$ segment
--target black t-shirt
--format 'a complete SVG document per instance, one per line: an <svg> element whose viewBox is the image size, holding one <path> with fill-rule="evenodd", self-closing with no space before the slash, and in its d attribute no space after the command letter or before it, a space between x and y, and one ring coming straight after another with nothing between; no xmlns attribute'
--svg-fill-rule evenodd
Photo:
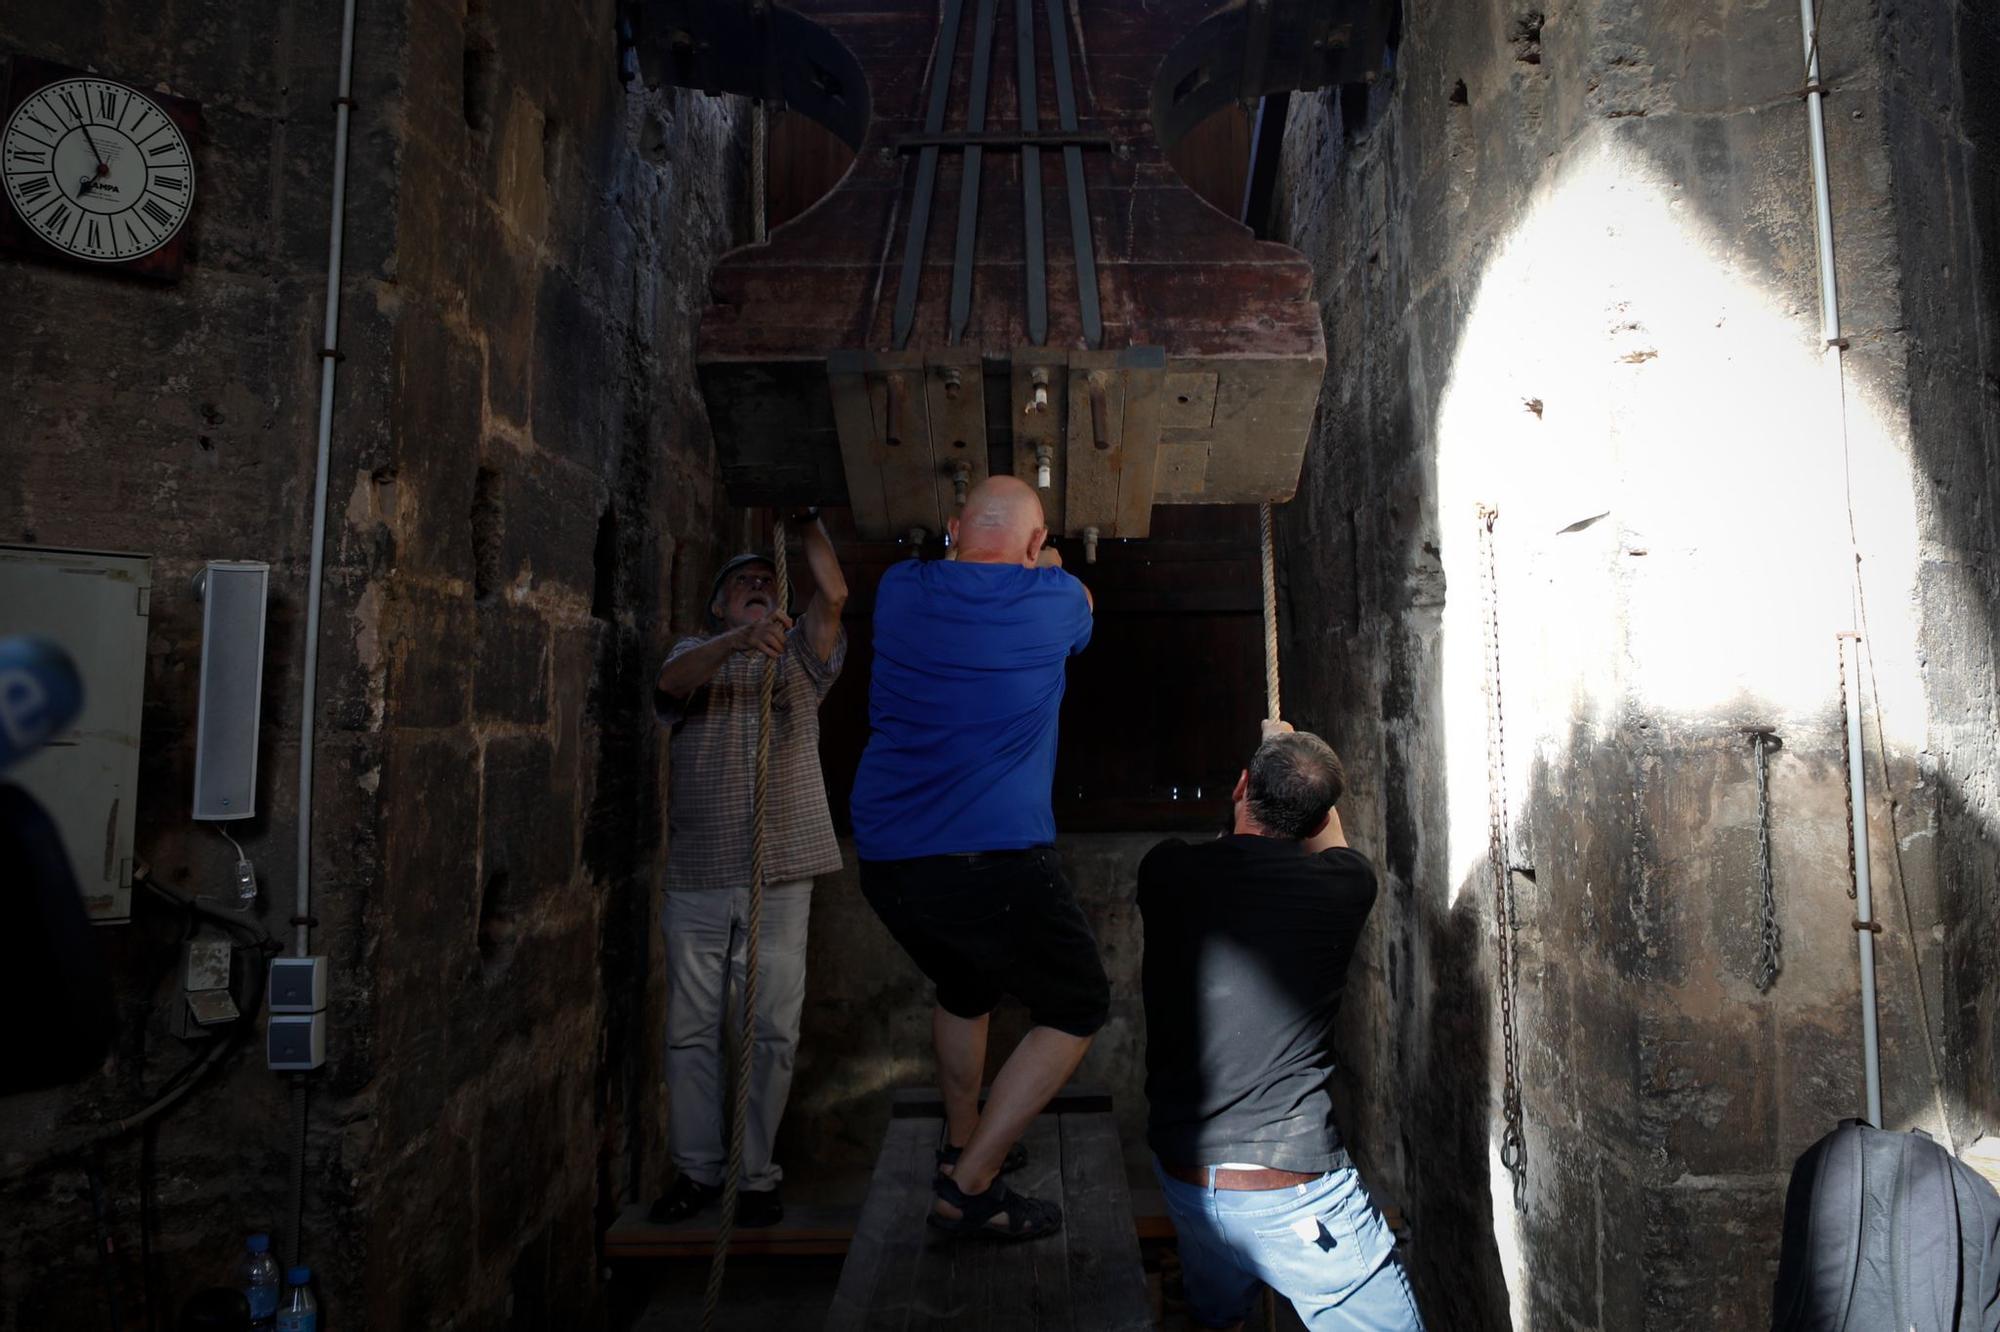
<svg viewBox="0 0 2000 1332"><path fill-rule="evenodd" d="M1376 876L1366 857L1346 847L1311 855L1297 841L1234 834L1201 844L1170 839L1151 850L1138 868L1138 901L1144 925L1143 991L1147 1026L1148 1142L1167 1165L1256 1164L1278 1169L1319 1172L1349 1165L1334 1118L1328 1084L1333 1065L1331 1034L1353 953L1376 895Z"/></svg>

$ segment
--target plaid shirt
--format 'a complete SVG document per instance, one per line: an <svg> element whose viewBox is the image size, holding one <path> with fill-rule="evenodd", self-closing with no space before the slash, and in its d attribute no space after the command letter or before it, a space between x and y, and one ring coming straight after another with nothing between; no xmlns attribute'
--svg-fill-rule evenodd
<svg viewBox="0 0 2000 1332"><path fill-rule="evenodd" d="M659 721L672 727L669 801L668 890L730 889L750 881L759 701L764 655L733 652L712 679L683 701L655 690ZM818 758L819 729L818 708L843 666L847 642L844 628L828 661L819 661L801 624L789 632L774 692L765 885L789 882L840 869L841 863ZM699 634L676 642L666 660L670 662L713 637Z"/></svg>

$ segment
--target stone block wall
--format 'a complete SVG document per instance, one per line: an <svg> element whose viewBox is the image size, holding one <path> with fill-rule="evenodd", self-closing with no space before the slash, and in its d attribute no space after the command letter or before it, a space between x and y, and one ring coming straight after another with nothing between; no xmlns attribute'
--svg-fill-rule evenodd
<svg viewBox="0 0 2000 1332"><path fill-rule="evenodd" d="M694 625L722 522L691 348L710 258L746 233L747 122L731 103L618 83L610 0L543 6L520 0L363 0L358 29L341 352L329 505L315 822L317 946L334 966L329 1067L312 1079L302 1246L332 1321L369 1326L582 1326L599 1310L597 1238L608 1208L661 1173L655 891L663 849L664 750L650 714L650 679L670 634ZM166 884L220 897L234 853L185 819L200 622L186 580L206 557L269 558L274 566L260 817L244 842L266 877L260 923L282 935L292 907L291 845L338 8L111 5L0 16L0 47L171 88L206 104L195 252L186 279L166 290L17 260L0 261L0 294L32 335L0 343L15 438L0 482L0 528L9 540L155 553L139 852ZM137 1258L102 1272L74 1125L131 1110L183 1056L162 1018L176 996L180 918L155 906L101 935L117 975L125 1033L106 1074L70 1090L0 1102L0 1327L100 1326L107 1279L139 1310ZM246 1230L288 1231L291 1100L252 1042L156 1130L156 1300L162 1323L191 1289L226 1279ZM140 1142L130 1137L106 1151L102 1180L118 1249L137 1253Z"/></svg>
<svg viewBox="0 0 2000 1332"><path fill-rule="evenodd" d="M1285 150L1284 237L1314 258L1330 353L1318 429L1298 498L1281 512L1288 705L1348 757L1351 837L1384 866L1386 888L1345 1017L1355 1093L1352 1128L1374 1183L1408 1209L1420 1300L1437 1326L1748 1327L1767 1315L1785 1177L1795 1154L1862 1103L1836 631L1851 627L1858 547L1880 979L1886 1121L1967 1135L1994 1115L1967 1059L1990 1059L1990 1020L1977 1016L1996 955L1985 899L1992 826L1990 516L1991 342L1968 343L1964 291L1911 276L1972 264L1981 234L1977 132L1962 85L1984 24L1945 4L1899 15L1911 54L1954 32L1960 64L1935 68L1921 123L1936 151L1918 160L1876 14L1827 5L1824 35L1835 235L1847 338L1842 379L1822 359L1797 7L1584 2L1555 6L1409 4L1397 60L1361 119L1329 99L1295 99ZM1504 1060L1489 829L1496 804L1520 931L1516 1027L1528 1166L1518 1204L1501 1160ZM1771 856L1783 969L1768 995L1755 986L1761 932L1755 773L1746 727L1781 737L1769 765ZM1933 201L1907 198L1900 176L1919 171ZM1959 301L1926 318L1921 298L1949 290ZM1915 373L1936 348L1956 373ZM1488 710L1497 619L1499 712ZM1497 508L1488 555L1479 508Z"/></svg>
<svg viewBox="0 0 2000 1332"><path fill-rule="evenodd" d="M263 6L13 5L0 12L0 52L81 67L202 102L195 210L186 276L170 287L16 258L0 259L0 399L7 431L0 452L0 540L153 555L135 852L152 876L177 892L228 906L235 853L219 835L190 821L201 624L190 580L209 558L271 562L257 819L230 827L258 869L263 897L246 919L290 942L298 730L340 11L277 0ZM153 1309L164 1327L190 1290L227 1280L246 1231L288 1229L292 1107L286 1080L262 1068L261 1030L152 1130L85 1152L88 1126L132 1114L207 1044L175 1039L168 1023L181 998L182 913L137 890L131 923L97 929L114 982L121 1033L103 1072L64 1089L0 1099L0 1328L104 1327L110 1301L136 1319L149 1299L140 1261L141 1159L151 1156ZM359 778L376 763L365 692L342 663L348 617L368 583L370 552L331 544L326 582L327 651L322 656L318 821L320 948L335 958L332 1065L319 1085L352 1090L367 1083L374 1067L366 994L357 984L363 904L378 882L376 796ZM336 414L345 457L385 447L395 325L382 276L397 248L392 110L402 78L403 19L379 9L357 33L342 354ZM353 1254L330 1243L356 1227L350 1157L322 1131L305 1202L336 1283L359 1276ZM95 1169L119 1262L101 1265L89 1183Z"/></svg>
<svg viewBox="0 0 2000 1332"><path fill-rule="evenodd" d="M610 4L413 3L400 153L397 370L388 450L344 478L352 541L394 549L369 626L382 693L383 892L371 915L379 1027L400 1058L381 1074L373 1135L379 1158L363 1200L371 1253L384 1255L366 1296L371 1325L420 1326L457 1314L480 1326L570 1326L597 1306L596 1234L641 1172L660 1172L654 897L663 850L664 750L650 711L651 678L671 630L692 627L720 528L709 443L692 372L692 332L709 258L738 234L746 158L737 109L696 95L623 88L615 77Z"/></svg>
<svg viewBox="0 0 2000 1332"><path fill-rule="evenodd" d="M1894 186L1905 202L1898 214L1910 424L1918 475L1917 502L1921 534L1916 613L1927 647L1925 674L1931 704L1919 772L1936 793L1936 856L1946 960L1940 1020L1955 1132L1963 1139L2000 1120L2000 908L1992 888L2000 877L2000 721L1992 608L2000 602L2000 290L2000 17L1976 3L1936 1L1894 8L1884 18L1883 112Z"/></svg>

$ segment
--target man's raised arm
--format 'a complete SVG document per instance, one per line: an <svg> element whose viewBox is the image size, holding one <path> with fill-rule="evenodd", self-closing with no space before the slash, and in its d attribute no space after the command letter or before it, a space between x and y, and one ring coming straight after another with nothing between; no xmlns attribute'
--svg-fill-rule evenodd
<svg viewBox="0 0 2000 1332"><path fill-rule="evenodd" d="M715 636L671 657L663 667L656 681L659 691L684 700L711 680L727 659L737 651L756 651L775 659L782 658L785 632L791 624L791 618L775 610L769 617Z"/></svg>
<svg viewBox="0 0 2000 1332"><path fill-rule="evenodd" d="M814 596L803 613L802 622L811 651L822 662L829 662L839 642L842 612L848 596L848 587L835 550L823 521L815 511L806 524L804 540L806 560L815 586Z"/></svg>

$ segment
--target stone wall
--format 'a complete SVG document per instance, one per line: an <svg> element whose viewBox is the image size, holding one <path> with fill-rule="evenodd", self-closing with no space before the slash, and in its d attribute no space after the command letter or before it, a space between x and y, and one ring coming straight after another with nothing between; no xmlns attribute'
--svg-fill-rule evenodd
<svg viewBox="0 0 2000 1332"><path fill-rule="evenodd" d="M209 558L271 562L258 819L231 828L258 867L264 896L250 920L290 940L300 684L339 29L338 9L279 0L260 6L8 6L0 15L0 50L87 68L203 103L190 263L179 285L164 287L14 258L0 260L0 300L11 332L0 340L0 382L8 429L0 475L0 537L12 542L150 553L154 557L135 854L172 889L227 904L235 854L220 836L189 821L201 618L189 581ZM136 891L131 923L98 929L115 984L122 1033L104 1072L66 1089L0 1100L0 1328L103 1327L109 1297L136 1317L146 1298L138 1258L141 1152L151 1149L157 1318L164 1327L188 1291L226 1279L248 1230L287 1230L291 1108L286 1080L266 1071L254 1037L145 1138L133 1134L106 1147L100 1161L109 1232L122 1256L108 1277L97 1258L82 1127L132 1113L206 1044L183 1044L168 1029L180 996L181 914ZM396 248L392 107L401 80L402 16L380 8L357 33L342 366L336 412L344 458L384 449L395 320L382 278ZM330 1084L358 1088L372 1075L358 978L360 905L378 882L376 796L356 783L374 740L356 725L329 739L321 761L319 945L336 963ZM342 1145L322 1139L305 1206L319 1236L351 1234L356 1214ZM327 623L343 627L367 576L365 553L330 546ZM328 714L347 711L357 691L330 650L321 679ZM308 1250L342 1284L360 1275L352 1257Z"/></svg>
<svg viewBox="0 0 2000 1332"><path fill-rule="evenodd" d="M1903 201L1897 216L1910 424L1918 475L1919 558L1917 615L1925 645L1928 706L1919 772L1936 793L1936 859L1946 956L1942 1003L1946 1084L1960 1142L2000 1121L2000 908L1991 887L2000 881L2000 717L1996 710L1993 608L2000 603L2000 530L2000 374L2000 84L2000 16L1975 3L1936 0L1886 12L1882 106L1894 186ZM1928 832L1919 822L1904 835Z"/></svg>
<svg viewBox="0 0 2000 1332"><path fill-rule="evenodd" d="M329 1068L313 1077L302 1258L316 1267L328 1318L362 1326L577 1326L598 1307L596 1236L609 1208L661 1175L655 904L665 767L649 704L651 674L670 632L692 626L722 523L690 346L710 257L744 233L746 135L733 105L618 83L609 0L546 7L521 0L410 0L361 7L321 664L314 912L334 971ZM284 3L234 13L111 3L89 13L0 18L0 47L155 83L206 103L196 252L184 282L166 290L13 260L0 265L0 298L35 334L4 344L22 465L0 476L0 528L8 538L156 555L138 846L161 880L189 892L224 894L233 852L184 820L199 625L186 577L212 556L274 562L261 816L244 843L267 879L260 922L281 934L291 910L297 720L338 12ZM79 1121L132 1108L182 1056L161 1016L175 998L179 917L142 905L133 925L105 932L127 1025L107 1073L73 1090L0 1103L6 1174L0 1185L0 1326L100 1325L103 1284L80 1163L55 1157ZM287 1231L290 1101L252 1042L156 1130L156 1268L163 1323L190 1289L224 1279L247 1229ZM136 1253L140 1146L130 1138L107 1151L104 1178L118 1249ZM139 1308L138 1262L117 1265L126 1310Z"/></svg>
<svg viewBox="0 0 2000 1332"><path fill-rule="evenodd" d="M396 1055L374 1089L376 1166L363 1201L371 1254L383 1255L367 1294L371 1325L420 1326L469 1310L476 1325L567 1326L596 1306L596 1234L641 1172L660 1170L654 895L661 863L664 751L650 712L651 679L671 629L692 627L720 531L711 455L690 358L709 258L740 229L745 148L735 107L689 94L629 92L616 81L610 3L582 4L555 21L545 4L414 2L402 125L397 357L390 446L342 477L350 541L391 550L375 601L355 625L372 649L360 664L382 692L383 893L370 911L379 1041Z"/></svg>
<svg viewBox="0 0 2000 1332"><path fill-rule="evenodd" d="M1965 1133L1994 1113L1973 1069L1990 1069L1991 1025L1979 1009L1996 957L1989 909L1950 905L1991 883L1991 727L1991 340L1967 342L1971 283L1914 277L1977 257L1977 125L1958 113L1986 29L1943 3L1907 13L1906 64L1924 53L1925 97L1902 93L1871 13L1825 7L1835 239L1849 349L1841 379L1820 356L1812 200L1796 7L1583 1L1554 7L1410 3L1396 66L1358 124L1329 99L1295 100L1285 148L1284 236L1315 259L1330 353L1318 430L1298 499L1283 511L1287 695L1296 722L1326 732L1349 760L1349 835L1384 866L1386 889L1345 1018L1357 1097L1351 1128L1374 1183L1408 1209L1419 1295L1436 1326L1748 1327L1766 1315L1786 1171L1799 1150L1862 1103L1836 631L1853 626L1854 548L1861 553L1871 855L1878 916L1886 1121ZM1520 929L1518 1035L1527 1165L1519 1207L1501 1163L1503 1055L1488 827L1497 804ZM1778 732L1769 772L1771 850L1783 971L1759 993L1758 808L1747 727ZM1497 618L1499 710L1489 715L1489 640ZM1488 564L1479 508L1497 508ZM1895 194L1921 172L1928 203Z"/></svg>

